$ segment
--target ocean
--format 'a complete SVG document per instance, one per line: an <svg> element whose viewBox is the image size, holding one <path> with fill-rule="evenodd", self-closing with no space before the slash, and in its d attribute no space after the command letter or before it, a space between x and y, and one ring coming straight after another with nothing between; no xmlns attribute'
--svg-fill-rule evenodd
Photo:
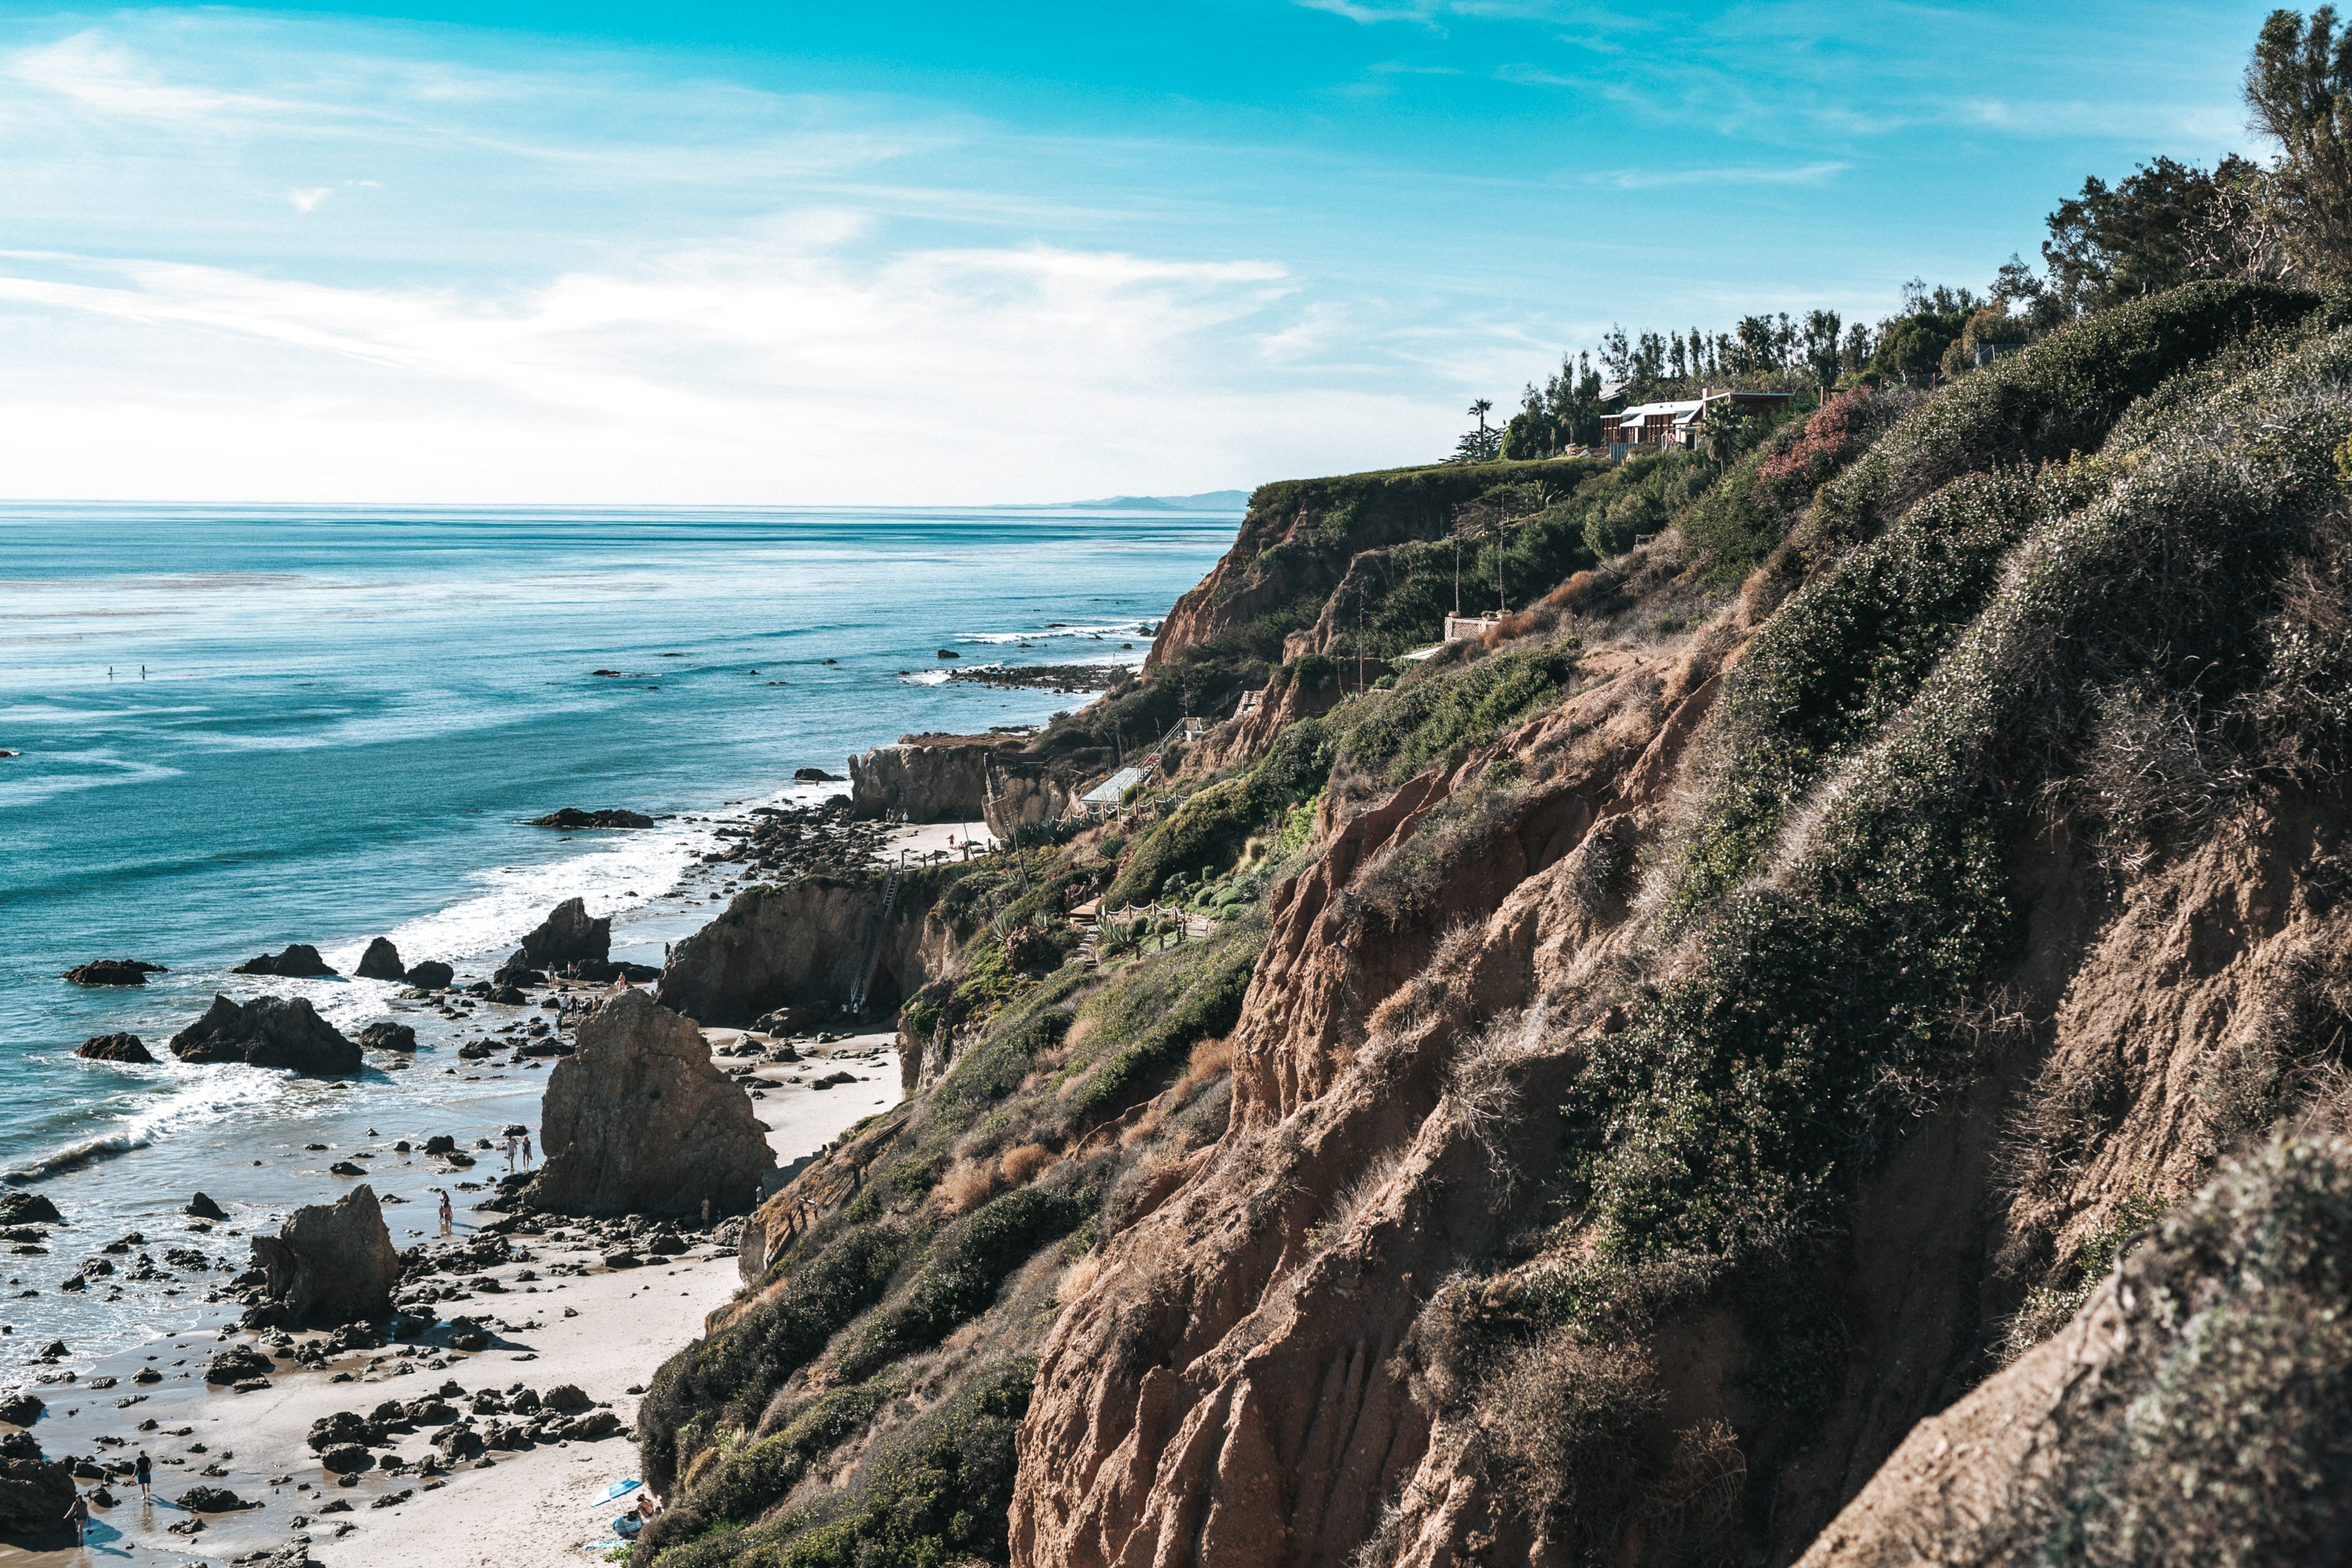
<svg viewBox="0 0 2352 1568"><path fill-rule="evenodd" d="M45 1250L16 1245L0 1301L0 1382L16 1383L33 1348L63 1338L74 1362L208 1322L202 1297L247 1258L242 1237L351 1186L328 1163L369 1159L377 1191L421 1206L425 1171L388 1145L444 1131L467 1141L536 1117L539 1074L455 1060L460 1026L399 1000L392 983L231 977L230 965L299 941L348 973L369 938L390 935L404 956L482 969L564 898L614 917L614 956L648 963L719 906L688 903L675 889L727 805L822 798L848 785L793 785L795 768L845 773L847 754L910 733L1038 723L1089 698L942 681L942 647L969 663L1141 662L1154 624L1231 542L1235 515L1061 510L428 509L16 504L0 509L0 1181L45 1193L68 1217ZM303 994L344 1031L398 1016L427 1045L414 1065L331 1084L241 1066L182 1066L165 1046L215 995ZM161 1245L184 1240L178 1209L202 1189L232 1215L201 1240L214 1265L68 1295L56 1287L103 1243L137 1230ZM672 816L651 831L561 834L526 823L566 805ZM165 964L142 988L82 989L59 973L101 956ZM141 1036L159 1065L115 1065L74 1057L84 1038L123 1031ZM394 1212L397 1245L424 1234L423 1206Z"/></svg>

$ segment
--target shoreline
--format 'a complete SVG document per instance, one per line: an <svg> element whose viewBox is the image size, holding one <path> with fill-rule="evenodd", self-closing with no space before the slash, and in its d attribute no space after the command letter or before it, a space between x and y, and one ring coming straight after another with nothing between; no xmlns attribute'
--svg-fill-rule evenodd
<svg viewBox="0 0 2352 1568"><path fill-rule="evenodd" d="M158 1563L217 1563L307 1536L315 1560L339 1568L425 1563L525 1568L595 1560L582 1545L609 1536L609 1516L589 1507L608 1483L635 1477L635 1394L663 1362L702 1332L707 1314L731 1300L740 1283L734 1244L739 1221L692 1230L688 1253L623 1269L604 1265L594 1223L535 1215L544 1235L513 1234L520 1256L464 1279L474 1299L439 1304L446 1316L478 1315L497 1330L490 1348L470 1354L448 1350L446 1321L410 1344L347 1352L313 1369L273 1370L268 1388L242 1394L202 1384L204 1364L217 1349L265 1345L265 1335L235 1329L236 1307L214 1304L179 1331L104 1358L71 1383L26 1384L51 1407L29 1429L52 1458L73 1455L114 1463L145 1449L157 1462L152 1500L142 1505L128 1482L109 1481L116 1505L94 1509L88 1545L0 1546L0 1565L58 1568L116 1556ZM414 1400L455 1384L467 1397L448 1399L462 1414L479 1391L575 1385L618 1418L622 1432L598 1440L561 1440L460 1463L442 1476L417 1474L436 1427L423 1426L377 1455L398 1455L411 1468L390 1475L379 1465L339 1487L304 1441L314 1420L348 1409L365 1415L384 1399ZM871 1029L806 1049L803 1057L856 1069L858 1081L823 1091L790 1088L791 1064L761 1064L754 1069L766 1085L754 1100L782 1171L807 1159L847 1128L899 1100L895 1031ZM172 1500L195 1484L223 1487L259 1507L206 1516L193 1538L170 1530L191 1517ZM716 1053L748 1031L704 1030L721 1068L743 1065ZM152 1361L164 1381L142 1386L131 1380ZM459 1222L456 1240L486 1233L486 1226ZM487 1428L499 1416L460 1415Z"/></svg>

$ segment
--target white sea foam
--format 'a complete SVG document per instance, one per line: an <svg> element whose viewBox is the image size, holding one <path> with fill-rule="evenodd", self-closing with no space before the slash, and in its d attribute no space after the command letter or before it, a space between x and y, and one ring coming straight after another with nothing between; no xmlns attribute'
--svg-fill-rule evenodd
<svg viewBox="0 0 2352 1568"><path fill-rule="evenodd" d="M14 759L11 766L64 762L110 769L110 772L40 774L20 778L0 776L0 807L27 805L59 794L133 784L177 776L183 770L119 758L108 752L88 752L65 753L45 753L37 758Z"/></svg>
<svg viewBox="0 0 2352 1568"><path fill-rule="evenodd" d="M240 1064L194 1066L169 1064L173 1076L185 1079L185 1085L163 1099L122 1114L104 1129L68 1142L0 1173L0 1181L17 1184L39 1180L88 1163L152 1144L163 1139L272 1101L285 1092L286 1074Z"/></svg>
<svg viewBox="0 0 2352 1568"><path fill-rule="evenodd" d="M950 678L950 672L943 668L925 671L912 672L899 677L901 683L922 686L935 686L946 683Z"/></svg>
<svg viewBox="0 0 2352 1568"><path fill-rule="evenodd" d="M1073 639L1090 640L1097 637L1132 639L1149 637L1142 628L1146 621L1131 621L1107 625L1066 626L1023 632L976 634L959 634L957 641L986 645L1009 645Z"/></svg>

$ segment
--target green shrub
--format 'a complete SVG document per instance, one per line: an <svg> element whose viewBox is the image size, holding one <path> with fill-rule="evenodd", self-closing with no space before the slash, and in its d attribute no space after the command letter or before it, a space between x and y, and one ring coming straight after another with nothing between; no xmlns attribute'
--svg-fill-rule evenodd
<svg viewBox="0 0 2352 1568"><path fill-rule="evenodd" d="M1079 1125L1124 1109L1153 1077L1180 1060L1198 1040L1226 1033L1236 1023L1264 937L1262 923L1241 921L1140 965L1109 987L1092 1007L1099 1024L1086 1047L1063 1069L1064 1079L1089 1074L1066 1102L1067 1114Z"/></svg>
<svg viewBox="0 0 2352 1568"><path fill-rule="evenodd" d="M1578 642L1571 638L1545 648L1494 656L1457 669L1436 672L1391 691L1355 698L1325 720L1340 765L1381 778L1402 780L1442 756L1451 759L1493 737L1534 709L1567 694L1575 678Z"/></svg>
<svg viewBox="0 0 2352 1568"><path fill-rule="evenodd" d="M1043 1246L1070 1232L1092 1211L1093 1204L1085 1197L1029 1186L1005 1194L943 1229L918 1267L914 1278L896 1300L873 1315L841 1353L834 1371L837 1379L863 1379L904 1354L935 1344L958 1325L990 1306L1003 1279Z"/></svg>

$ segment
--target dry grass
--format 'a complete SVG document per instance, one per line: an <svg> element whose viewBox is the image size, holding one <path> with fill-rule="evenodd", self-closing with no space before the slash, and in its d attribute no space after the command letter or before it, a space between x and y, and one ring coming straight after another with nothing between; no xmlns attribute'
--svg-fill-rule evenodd
<svg viewBox="0 0 2352 1568"><path fill-rule="evenodd" d="M1231 1069L1234 1057L1234 1047L1229 1037L1216 1037L1198 1042L1191 1051L1186 1072L1176 1087L1179 1099L1187 1096L1195 1089L1213 1081Z"/></svg>
<svg viewBox="0 0 2352 1568"><path fill-rule="evenodd" d="M1515 1472L1518 1484L1510 1489L1532 1515L1576 1514L1586 1530L1601 1524L1625 1510L1629 1482L1642 1457L1640 1436L1662 1402L1654 1368L1644 1352L1633 1346L1593 1344L1562 1329L1528 1346L1489 1379L1480 1393L1481 1414L1499 1456Z"/></svg>
<svg viewBox="0 0 2352 1568"><path fill-rule="evenodd" d="M1055 1283L1054 1293L1057 1305L1067 1306L1083 1295L1092 1287L1103 1272L1104 1265L1099 1253L1087 1252L1065 1268Z"/></svg>
<svg viewBox="0 0 2352 1568"><path fill-rule="evenodd" d="M951 1216L972 1211L987 1202L996 1192L998 1174L996 1162L967 1159L951 1168L940 1181L935 1190L936 1198L943 1213Z"/></svg>
<svg viewBox="0 0 2352 1568"><path fill-rule="evenodd" d="M1007 1186L1024 1186L1058 1162L1060 1155L1045 1145L1033 1142L1021 1145L1007 1151L999 1162L999 1173Z"/></svg>

